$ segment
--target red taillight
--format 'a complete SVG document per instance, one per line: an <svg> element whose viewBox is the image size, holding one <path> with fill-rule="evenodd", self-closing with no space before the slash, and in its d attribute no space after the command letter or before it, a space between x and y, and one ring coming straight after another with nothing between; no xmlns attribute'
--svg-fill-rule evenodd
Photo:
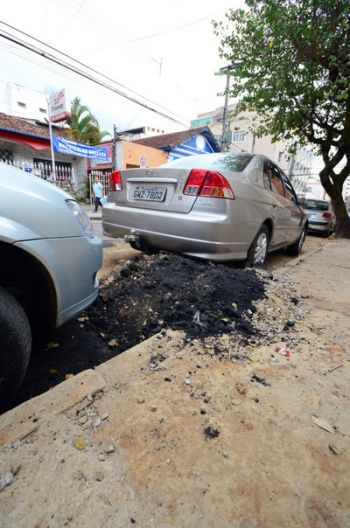
<svg viewBox="0 0 350 528"><path fill-rule="evenodd" d="M206 170L192 169L187 179L184 189L184 194L195 196L197 196L202 185L207 171Z"/></svg>
<svg viewBox="0 0 350 528"><path fill-rule="evenodd" d="M110 181L110 190L113 191L121 191L122 189L122 185L121 172L119 171L115 171L111 173L109 181Z"/></svg>
<svg viewBox="0 0 350 528"><path fill-rule="evenodd" d="M195 196L201 196L231 199L235 199L235 197L229 183L225 177L219 173L214 171L210 171L203 169L192 169L187 179L183 192L188 195Z"/></svg>
<svg viewBox="0 0 350 528"><path fill-rule="evenodd" d="M330 212L324 212L322 216L325 218L332 218L332 213Z"/></svg>

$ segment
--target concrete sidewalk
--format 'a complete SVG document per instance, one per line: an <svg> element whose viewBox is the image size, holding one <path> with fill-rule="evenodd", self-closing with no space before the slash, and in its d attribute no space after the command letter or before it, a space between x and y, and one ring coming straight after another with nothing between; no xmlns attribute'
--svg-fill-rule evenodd
<svg viewBox="0 0 350 528"><path fill-rule="evenodd" d="M254 361L219 362L206 350L199 352L182 334L168 331L166 335L157 335L92 370L86 371L0 417L0 527L37 527L122 528L132 525L159 528L291 528L337 528L350 526L350 421L349 417L350 337L350 242L345 240L328 240L320 250L299 258L281 271L293 280L309 314L297 330L303 346L294 346L287 332L285 341L254 349ZM277 344L292 350L290 359L273 353ZM189 376L190 384L183 382Z"/></svg>
<svg viewBox="0 0 350 528"><path fill-rule="evenodd" d="M102 218L102 210L100 206L97 212L94 211L94 207L93 205L85 204L80 204L88 215L91 220L101 220Z"/></svg>

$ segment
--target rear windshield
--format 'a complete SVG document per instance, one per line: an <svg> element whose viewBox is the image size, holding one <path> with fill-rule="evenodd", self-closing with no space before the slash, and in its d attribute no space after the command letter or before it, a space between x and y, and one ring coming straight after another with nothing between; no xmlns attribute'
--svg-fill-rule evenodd
<svg viewBox="0 0 350 528"><path fill-rule="evenodd" d="M194 168L215 170L218 171L223 170L235 172L242 172L247 166L253 157L253 155L248 153L219 153L215 154L208 154L188 156L180 158L163 165L163 167L186 168L190 169Z"/></svg>
<svg viewBox="0 0 350 528"><path fill-rule="evenodd" d="M322 211L327 211L329 208L329 203L324 201L316 200L304 200L303 204L302 202L302 207L306 209L312 209Z"/></svg>

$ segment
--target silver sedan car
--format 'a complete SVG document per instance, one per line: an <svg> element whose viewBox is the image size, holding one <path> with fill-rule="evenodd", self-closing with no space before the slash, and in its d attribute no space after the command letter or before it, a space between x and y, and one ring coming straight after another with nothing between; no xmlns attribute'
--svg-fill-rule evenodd
<svg viewBox="0 0 350 528"><path fill-rule="evenodd" d="M53 185L27 173L4 164L0 163L0 252L1 256L0 295L0 407L18 387L26 371L31 351L33 329L41 333L44 326L58 327L78 314L95 300L98 294L98 280L96 275L102 263L102 241L94 235L89 218L79 204L70 196Z"/></svg>
<svg viewBox="0 0 350 528"><path fill-rule="evenodd" d="M156 248L183 253L190 256L217 261L245 260L248 266L264 266L267 252L286 247L290 254L297 255L301 250L307 229L307 218L298 202L295 192L289 180L280 168L265 156L246 153L215 153L181 158L156 168L144 169L128 169L112 173L110 181L111 190L103 209L103 227L105 234L114 237L123 237L135 248L142 250Z"/></svg>

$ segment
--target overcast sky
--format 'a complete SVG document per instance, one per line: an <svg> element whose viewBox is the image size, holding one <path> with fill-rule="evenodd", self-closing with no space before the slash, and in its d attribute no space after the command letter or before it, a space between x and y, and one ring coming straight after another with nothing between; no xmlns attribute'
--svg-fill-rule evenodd
<svg viewBox="0 0 350 528"><path fill-rule="evenodd" d="M218 56L218 39L214 36L211 24L212 19L223 19L228 8L243 6L243 0L218 0L214 2L207 0L33 0L26 2L22 0L12 0L2 4L1 20L41 40L104 73L134 92L133 96L139 98L143 97L163 107L165 113L169 112L188 122L200 113L222 106L225 98L216 95L225 88L225 79L214 74L223 65ZM69 100L79 95L100 120L101 127L111 131L114 122L120 130L138 126L160 126L169 130L185 128L167 121L118 96L51 63L0 38L1 80L14 82L44 92L66 88Z"/></svg>

